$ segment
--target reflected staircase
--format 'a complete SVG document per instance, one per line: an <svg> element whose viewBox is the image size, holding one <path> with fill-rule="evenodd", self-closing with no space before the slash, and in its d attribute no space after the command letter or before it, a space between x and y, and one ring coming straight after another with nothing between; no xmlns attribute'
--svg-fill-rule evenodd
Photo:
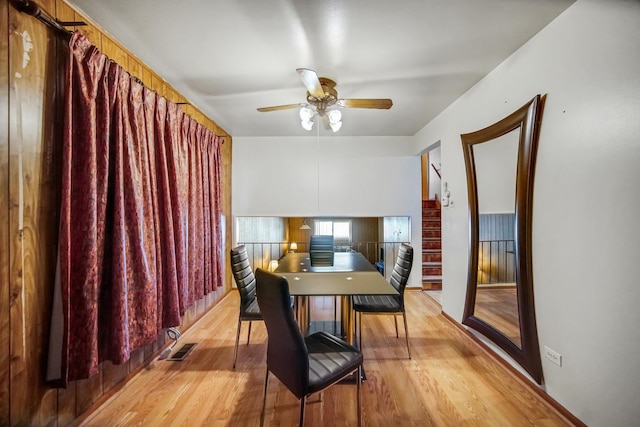
<svg viewBox="0 0 640 427"><path fill-rule="evenodd" d="M439 200L422 200L422 290L442 290L442 262L441 239L441 209Z"/></svg>

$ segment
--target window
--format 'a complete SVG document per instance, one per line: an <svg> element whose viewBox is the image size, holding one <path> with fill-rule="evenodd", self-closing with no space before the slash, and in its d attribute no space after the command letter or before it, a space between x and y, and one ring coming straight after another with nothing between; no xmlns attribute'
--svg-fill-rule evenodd
<svg viewBox="0 0 640 427"><path fill-rule="evenodd" d="M334 245L339 246L349 246L351 243L351 220L314 220L314 235L332 235L334 238Z"/></svg>
<svg viewBox="0 0 640 427"><path fill-rule="evenodd" d="M268 242L282 242L285 238L285 234L284 219L279 217L236 217L236 241L243 243Z"/></svg>

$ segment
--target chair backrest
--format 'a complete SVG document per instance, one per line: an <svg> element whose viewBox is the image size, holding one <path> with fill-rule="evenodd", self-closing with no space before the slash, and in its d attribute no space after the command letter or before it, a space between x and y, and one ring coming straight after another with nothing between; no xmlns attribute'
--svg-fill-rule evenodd
<svg viewBox="0 0 640 427"><path fill-rule="evenodd" d="M241 300L241 309L246 308L252 303L255 298L256 290L256 280L251 266L249 262L247 251L245 245L240 245L230 250L231 266L235 282L240 294Z"/></svg>
<svg viewBox="0 0 640 427"><path fill-rule="evenodd" d="M312 235L310 239L310 243L309 250L310 252L315 251L327 251L334 252L334 239L332 235Z"/></svg>
<svg viewBox="0 0 640 427"><path fill-rule="evenodd" d="M307 348L291 307L288 281L283 277L259 268L256 270L257 286L257 299L268 332L267 365L269 370L299 399L306 395L309 385L309 357Z"/></svg>
<svg viewBox="0 0 640 427"><path fill-rule="evenodd" d="M334 266L334 239L332 235L312 235L310 241L309 253L310 255L310 261L312 266Z"/></svg>
<svg viewBox="0 0 640 427"><path fill-rule="evenodd" d="M394 267L390 279L390 283L399 293L399 301L402 307L404 307L404 292L412 266L413 260L413 249L410 245L403 243L400 247Z"/></svg>

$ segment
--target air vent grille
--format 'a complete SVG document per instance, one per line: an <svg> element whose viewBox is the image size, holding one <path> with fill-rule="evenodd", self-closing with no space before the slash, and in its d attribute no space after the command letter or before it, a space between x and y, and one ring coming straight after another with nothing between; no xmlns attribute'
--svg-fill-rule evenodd
<svg viewBox="0 0 640 427"><path fill-rule="evenodd" d="M173 361L181 361L185 359L192 350L196 347L197 343L186 343L177 351L170 357L166 360Z"/></svg>

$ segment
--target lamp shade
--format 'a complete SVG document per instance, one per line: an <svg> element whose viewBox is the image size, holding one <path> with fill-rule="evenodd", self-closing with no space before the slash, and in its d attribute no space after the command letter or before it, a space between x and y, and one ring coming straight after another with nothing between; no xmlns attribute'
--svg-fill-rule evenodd
<svg viewBox="0 0 640 427"><path fill-rule="evenodd" d="M334 109L329 112L329 119L330 123L337 123L341 121L341 119L342 115L340 110Z"/></svg>
<svg viewBox="0 0 640 427"><path fill-rule="evenodd" d="M314 122L312 120L308 120L304 121L305 120L301 121L301 124L304 129L308 131L312 130Z"/></svg>
<svg viewBox="0 0 640 427"><path fill-rule="evenodd" d="M296 242L291 242L289 247L290 251L294 251L298 249L297 244Z"/></svg>
<svg viewBox="0 0 640 427"><path fill-rule="evenodd" d="M313 111L309 108L303 106L300 110L299 115L302 122L310 121L313 115Z"/></svg>
<svg viewBox="0 0 640 427"><path fill-rule="evenodd" d="M306 222L306 217L303 221L303 223L300 227L299 229L302 230L310 230L311 228Z"/></svg>

